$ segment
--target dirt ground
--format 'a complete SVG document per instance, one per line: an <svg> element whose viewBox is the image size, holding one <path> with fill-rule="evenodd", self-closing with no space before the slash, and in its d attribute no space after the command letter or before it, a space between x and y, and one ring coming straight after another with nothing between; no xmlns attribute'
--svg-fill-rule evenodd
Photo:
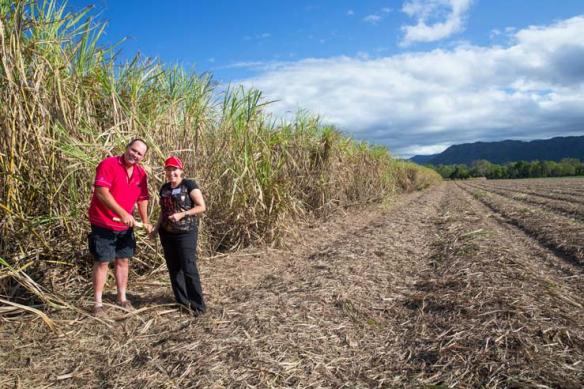
<svg viewBox="0 0 584 389"><path fill-rule="evenodd" d="M286 249L253 249L198 261L209 310L203 317L193 318L175 309L164 268L146 277L130 277L130 292L138 311L129 314L110 304L105 320L98 320L83 312L90 308L90 285L79 295L69 294L69 300L81 309L49 312L57 327L53 332L35 315L0 316L0 387L138 387L142 388L177 387L332 387L336 388L387 387L503 387L578 388L584 386L584 270L577 256L583 240L570 239L571 249L564 252L516 221L532 222L539 211L534 202L520 205L533 211L517 211L517 200L498 196L483 188L449 182L425 191L398 197L391 205L352 209L322 224L300 228ZM582 222L574 218L565 234L582 234ZM113 301L113 287L110 283L109 301ZM565 213L553 217L570 218Z"/></svg>

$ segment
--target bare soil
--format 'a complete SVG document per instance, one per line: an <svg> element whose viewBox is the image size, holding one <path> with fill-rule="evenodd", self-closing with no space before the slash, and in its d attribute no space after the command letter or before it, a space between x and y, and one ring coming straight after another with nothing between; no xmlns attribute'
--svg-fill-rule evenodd
<svg viewBox="0 0 584 389"><path fill-rule="evenodd" d="M164 267L142 277L132 276L130 288L137 312L129 313L108 305L107 317L100 321L83 312L90 307L91 286L61 293L81 310L46 311L57 325L53 332L37 315L0 315L0 387L336 387L547 387L576 388L584 386L584 273L578 253L582 251L582 241L571 241L573 251L548 250L545 236L516 226L521 219L528 226L536 217L524 218L514 200L450 182L422 192L401 196L390 205L352 209L322 224L300 227L285 249L252 249L198 261L209 309L203 317L193 318L175 308ZM563 216L542 210L547 218ZM556 233L579 234L561 230Z"/></svg>

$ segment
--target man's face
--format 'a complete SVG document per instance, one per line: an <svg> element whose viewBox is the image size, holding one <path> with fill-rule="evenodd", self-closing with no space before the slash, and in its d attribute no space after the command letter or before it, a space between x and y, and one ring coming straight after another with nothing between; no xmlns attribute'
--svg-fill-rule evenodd
<svg viewBox="0 0 584 389"><path fill-rule="evenodd" d="M142 161L147 151L147 146L143 143L139 141L135 141L129 146L124 154L124 158L126 163L130 165L136 164Z"/></svg>

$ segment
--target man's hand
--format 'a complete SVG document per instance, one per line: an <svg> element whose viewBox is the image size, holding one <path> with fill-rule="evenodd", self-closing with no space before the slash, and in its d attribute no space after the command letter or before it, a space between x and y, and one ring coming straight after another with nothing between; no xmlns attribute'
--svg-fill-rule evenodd
<svg viewBox="0 0 584 389"><path fill-rule="evenodd" d="M120 222L124 224L129 227L134 227L136 221L132 215L128 213L126 213L120 218Z"/></svg>

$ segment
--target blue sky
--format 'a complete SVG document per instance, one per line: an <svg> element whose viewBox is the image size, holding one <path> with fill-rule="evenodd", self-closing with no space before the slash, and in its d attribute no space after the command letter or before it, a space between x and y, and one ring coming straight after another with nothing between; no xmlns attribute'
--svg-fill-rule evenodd
<svg viewBox="0 0 584 389"><path fill-rule="evenodd" d="M75 10L94 3L97 19L108 23L103 43L108 44L127 38L121 49L120 62L139 52L169 64L179 63L198 72L210 71L219 83L242 84L262 90L266 100L278 100L268 108L275 116L290 117L299 109L308 109L355 138L387 146L393 153L403 157L439 152L451 144L509 139L535 139L584 133L584 0L469 0L331 1L223 1L69 0L69 8Z"/></svg>

